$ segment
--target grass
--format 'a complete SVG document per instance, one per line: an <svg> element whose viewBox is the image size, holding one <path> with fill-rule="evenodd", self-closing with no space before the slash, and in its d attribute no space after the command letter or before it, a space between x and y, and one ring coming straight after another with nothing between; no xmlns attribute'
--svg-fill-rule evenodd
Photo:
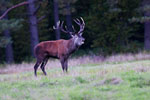
<svg viewBox="0 0 150 100"><path fill-rule="evenodd" d="M39 69L38 72L38 76L34 78L33 71L34 70L21 71L17 71L12 73L8 73L0 74L0 100L148 100L150 97L150 61L145 59L140 59L128 60L120 62L119 58L119 62L115 62L109 59L111 58L115 59L114 57L110 57L103 63L96 61L85 63L77 64L77 61L75 59L71 61L70 62L69 73L63 73L60 67L57 67L47 68L47 74L49 74L45 77ZM21 68L23 69L22 65L23 66L30 66L34 64L22 64ZM59 66L55 62L53 62L53 66L56 64L56 66ZM49 64L46 66L48 67L51 65ZM17 65L13 65L11 66L15 66Z"/></svg>

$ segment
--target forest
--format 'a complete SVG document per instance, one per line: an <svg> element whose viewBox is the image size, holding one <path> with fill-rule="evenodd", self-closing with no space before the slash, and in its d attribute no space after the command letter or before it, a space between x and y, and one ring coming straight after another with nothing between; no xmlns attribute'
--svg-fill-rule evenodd
<svg viewBox="0 0 150 100"><path fill-rule="evenodd" d="M79 55L82 54L93 54L108 55L122 53L134 53L144 51L150 51L150 24L149 19L150 21L150 15L149 6L150 2L146 0L123 0L125 1L119 0L81 0L25 0L1 0L0 3L0 59L0 63L20 63L24 61L30 61L34 58L34 54L33 49L35 45L42 41L64 39L68 39L70 38L69 34L65 34L59 30L54 30L52 26L55 26L59 20L65 22L70 31L72 31L72 25L74 25L76 30L79 30L79 26L75 25L73 19L82 17L85 22L85 29L83 35L85 39L85 44L81 47L79 51Z"/></svg>
<svg viewBox="0 0 150 100"><path fill-rule="evenodd" d="M150 0L0 0L0 100L149 100L150 96L150 28ZM49 57L57 58L59 59L53 59Z"/></svg>

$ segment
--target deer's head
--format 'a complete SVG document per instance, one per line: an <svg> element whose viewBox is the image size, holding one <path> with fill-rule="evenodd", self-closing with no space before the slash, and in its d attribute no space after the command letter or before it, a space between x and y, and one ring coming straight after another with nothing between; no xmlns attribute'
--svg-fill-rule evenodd
<svg viewBox="0 0 150 100"><path fill-rule="evenodd" d="M54 27L54 29L58 29L58 28L65 33L69 33L71 36L73 40L75 45L80 46L83 44L84 44L85 39L82 37L83 32L85 27L85 24L83 18L82 17L79 19L74 19L74 22L81 27L80 28L80 29L77 33L76 31L74 27L75 26L72 26L73 32L70 32L67 27L66 25L64 30L63 25L64 22L60 23L60 21L58 22L56 27Z"/></svg>

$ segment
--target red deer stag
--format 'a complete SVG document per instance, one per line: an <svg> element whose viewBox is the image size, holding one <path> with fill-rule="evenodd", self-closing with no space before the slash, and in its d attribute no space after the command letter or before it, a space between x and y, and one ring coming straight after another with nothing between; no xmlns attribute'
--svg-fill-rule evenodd
<svg viewBox="0 0 150 100"><path fill-rule="evenodd" d="M67 73L68 67L68 59L70 55L74 52L83 44L84 44L85 39L82 36L82 35L85 25L84 21L81 17L80 21L79 19L74 19L74 22L78 25L80 26L80 30L77 32L75 31L74 26L72 26L73 32L70 32L66 26L65 25L65 29L63 28L63 24L64 22L61 23L61 25L60 25L60 21L58 22L56 27L54 27L54 29L58 29L59 28L62 32L67 33L69 33L70 34L72 38L68 40L60 39L62 40L49 41L45 41L40 43L36 45L34 50L36 59L37 59L36 63L34 67L34 73L36 77L37 75L37 70L40 64L42 65L40 67L44 74L45 75L46 75L45 68L45 66L49 58L50 57L59 59L61 63L63 71L66 71Z"/></svg>

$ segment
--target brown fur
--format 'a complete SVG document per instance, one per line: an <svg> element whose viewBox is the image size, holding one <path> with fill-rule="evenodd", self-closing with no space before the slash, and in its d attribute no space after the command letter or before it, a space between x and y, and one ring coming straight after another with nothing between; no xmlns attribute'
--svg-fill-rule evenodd
<svg viewBox="0 0 150 100"><path fill-rule="evenodd" d="M35 56L37 59L37 61L34 67L35 72L35 76L37 75L36 72L38 68L38 67L41 63L41 68L44 74L46 75L45 68L45 66L47 62L49 57L51 57L55 58L60 59L60 60L62 67L63 71L65 70L67 73L68 65L68 58L72 53L78 49L78 48L74 43L73 39L72 38L68 40L62 40L64 39L53 41L45 41L40 43L36 45L34 50L35 54Z"/></svg>
<svg viewBox="0 0 150 100"><path fill-rule="evenodd" d="M64 39L53 41L45 41L40 43L35 47L34 52L37 59L37 61L34 67L34 73L36 77L37 73L36 74L39 65L41 64L41 66L40 66L44 74L46 75L45 68L45 66L50 56L51 57L55 58L60 59L60 61L62 66L63 72L65 69L66 73L68 69L68 57L75 51L83 44L85 39L82 36L82 35L85 25L84 21L82 17L79 18L82 20L76 19L74 19L75 23L77 23L80 27L79 33L78 31L77 33L72 25L72 30L73 28L74 32L70 32L67 27L64 30L63 27L63 21L60 26L60 21L58 22L57 23L56 27L52 27L55 29L59 29L65 33L69 33L70 34L72 38L68 40L62 40Z"/></svg>

